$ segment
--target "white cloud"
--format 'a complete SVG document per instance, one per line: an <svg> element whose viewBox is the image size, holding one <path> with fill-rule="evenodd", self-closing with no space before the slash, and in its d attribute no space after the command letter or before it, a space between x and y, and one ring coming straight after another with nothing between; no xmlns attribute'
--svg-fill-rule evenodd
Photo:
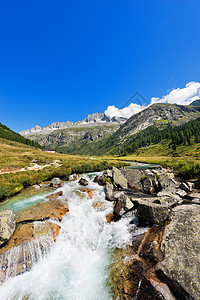
<svg viewBox="0 0 200 300"><path fill-rule="evenodd" d="M193 101L199 98L200 96L200 83L198 82L191 82L187 84L186 83L186 87L182 88L173 89L169 94L164 96L161 98L152 97L151 100L151 104L156 103L174 103L182 105L188 105Z"/></svg>
<svg viewBox="0 0 200 300"><path fill-rule="evenodd" d="M188 105L193 101L199 98L200 98L200 83L198 82L190 82L183 88L179 88L171 90L169 93L161 98L157 97L152 97L151 99L151 103L148 105L151 105L155 103L168 103L172 104L174 103L182 105ZM142 106L135 103L131 103L129 106L122 109L119 109L113 105L112 106L108 106L105 112L106 115L110 117L124 117L129 118L133 115L141 111L147 107L149 106Z"/></svg>
<svg viewBox="0 0 200 300"><path fill-rule="evenodd" d="M109 106L108 106L105 112L106 115L110 117L115 117L113 116L119 117L123 117L128 118L144 109L146 107L133 103L132 102L129 106L122 109L119 109L114 106L115 105Z"/></svg>

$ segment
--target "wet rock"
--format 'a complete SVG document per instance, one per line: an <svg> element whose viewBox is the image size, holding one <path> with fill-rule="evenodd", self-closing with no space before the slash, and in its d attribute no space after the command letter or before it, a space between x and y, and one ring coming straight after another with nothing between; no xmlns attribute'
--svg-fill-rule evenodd
<svg viewBox="0 0 200 300"><path fill-rule="evenodd" d="M64 184L64 182L58 178L53 178L52 181L51 181L49 186L56 188L62 187Z"/></svg>
<svg viewBox="0 0 200 300"><path fill-rule="evenodd" d="M161 240L162 242L163 228L160 226L154 226L149 228L145 234L144 237L141 242L139 250L139 256L143 258L151 266L155 265L157 262L161 262L163 260L164 256L164 255L160 248Z"/></svg>
<svg viewBox="0 0 200 300"><path fill-rule="evenodd" d="M108 223L111 223L114 219L114 215L115 214L111 213L107 215L106 214L106 219Z"/></svg>
<svg viewBox="0 0 200 300"><path fill-rule="evenodd" d="M62 201L57 199L58 200L52 200L47 202L41 203L35 205L30 208L24 209L20 214L16 216L16 222L19 223L23 223L27 222L43 220L50 219L55 219L62 220L63 216L69 211L67 204Z"/></svg>
<svg viewBox="0 0 200 300"><path fill-rule="evenodd" d="M78 180L79 176L76 174L72 174L70 175L69 176L69 181L73 181Z"/></svg>
<svg viewBox="0 0 200 300"><path fill-rule="evenodd" d="M164 260L157 265L158 272L161 279L165 281L179 298L177 299L200 299L200 273L199 269L200 263L200 245L199 241L200 231L200 206L194 204L192 205L181 205L176 207L172 210L171 219L165 228L163 240L161 245L161 249L164 254Z"/></svg>
<svg viewBox="0 0 200 300"><path fill-rule="evenodd" d="M81 178L78 183L83 186L87 186L89 184L88 180L84 179L86 178Z"/></svg>
<svg viewBox="0 0 200 300"><path fill-rule="evenodd" d="M114 196L114 187L112 183L106 182L105 191L106 199L110 201L115 201Z"/></svg>
<svg viewBox="0 0 200 300"><path fill-rule="evenodd" d="M49 200L54 200L63 195L63 193L64 192L60 191L56 193L48 196L46 198Z"/></svg>
<svg viewBox="0 0 200 300"><path fill-rule="evenodd" d="M95 177L93 181L98 183L99 185L104 186L105 186L106 182L110 182L111 184L112 180L112 177L113 175L111 170L107 170L105 171L104 171L102 175L98 175Z"/></svg>
<svg viewBox="0 0 200 300"><path fill-rule="evenodd" d="M134 252L132 247L129 246L124 249L121 249L115 252L115 255L113 259L113 263L111 266L111 285L114 297L114 299L125 300L139 299L141 300L145 299L154 300L158 300L175 299L173 298L164 298L163 294L155 288L155 282L160 283L160 281L152 274L148 274L147 270L147 266L144 261L139 258L136 252ZM153 277L154 279L154 284L151 283Z"/></svg>
<svg viewBox="0 0 200 300"><path fill-rule="evenodd" d="M56 239L60 230L60 226L48 220L48 221L39 222L35 222L27 224L18 224L15 231L13 235L6 245L0 249L0 281L3 282L7 278L20 274L30 269L32 263L45 253L48 248Z"/></svg>
<svg viewBox="0 0 200 300"><path fill-rule="evenodd" d="M127 180L119 169L113 166L113 179L114 183L116 186L117 187L125 188L126 189L128 187Z"/></svg>
<svg viewBox="0 0 200 300"><path fill-rule="evenodd" d="M114 195L115 200L116 198L116 203L114 209L115 214L116 214L121 217L123 214L130 210L134 207L134 205L128 196L123 193L125 192L120 192Z"/></svg>
<svg viewBox="0 0 200 300"><path fill-rule="evenodd" d="M89 198L92 199L93 193L93 191L96 191L94 189L80 188L78 189L81 191L87 193Z"/></svg>
<svg viewBox="0 0 200 300"><path fill-rule="evenodd" d="M99 176L101 175L96 175L93 181L93 182L97 183L102 186L103 185L105 184L105 180L104 182L105 178L103 175Z"/></svg>
<svg viewBox="0 0 200 300"><path fill-rule="evenodd" d="M151 223L156 224L161 224L167 219L169 215L169 211L167 207L167 206L154 203L153 203L149 201L144 201L140 200L138 209L137 210L137 216L142 219Z"/></svg>
<svg viewBox="0 0 200 300"><path fill-rule="evenodd" d="M2 245L10 239L13 234L14 233L16 224L15 219L15 215L13 214L11 209L10 209L0 212L0 246Z"/></svg>
<svg viewBox="0 0 200 300"><path fill-rule="evenodd" d="M38 190L42 187L39 185L33 185L34 188Z"/></svg>

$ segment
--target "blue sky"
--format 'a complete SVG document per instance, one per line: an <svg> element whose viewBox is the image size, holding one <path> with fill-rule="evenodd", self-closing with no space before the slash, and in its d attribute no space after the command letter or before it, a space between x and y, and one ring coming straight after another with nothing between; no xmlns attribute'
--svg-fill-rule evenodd
<svg viewBox="0 0 200 300"><path fill-rule="evenodd" d="M7 1L0 2L0 122L17 131L31 128L37 124L43 126L50 124L55 121L74 121L83 119L90 113L105 111L110 104L120 108L138 90L150 102L152 97L164 97L171 89L183 88L190 81L200 82L200 20L199 16L200 6L200 1L152 0L108 0L94 1L90 0L78 1L41 1Z"/></svg>

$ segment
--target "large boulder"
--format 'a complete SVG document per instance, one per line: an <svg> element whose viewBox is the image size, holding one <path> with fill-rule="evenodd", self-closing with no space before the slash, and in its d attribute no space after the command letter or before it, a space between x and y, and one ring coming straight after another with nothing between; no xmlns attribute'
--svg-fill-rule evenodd
<svg viewBox="0 0 200 300"><path fill-rule="evenodd" d="M169 215L169 211L167 206L158 203L154 203L151 201L146 201L140 200L139 202L139 206L137 210L137 216L142 219L151 223L156 224L161 224L167 219Z"/></svg>
<svg viewBox="0 0 200 300"><path fill-rule="evenodd" d="M0 212L0 246L2 245L10 239L13 234L15 230L16 224L15 219L15 215L13 214L11 209L10 209Z"/></svg>
<svg viewBox="0 0 200 300"><path fill-rule="evenodd" d="M106 182L105 190L106 200L113 201L115 201L114 196L114 187L112 183Z"/></svg>
<svg viewBox="0 0 200 300"><path fill-rule="evenodd" d="M126 189L128 187L127 180L119 169L113 166L113 179L114 183L116 186L117 187L118 187Z"/></svg>
<svg viewBox="0 0 200 300"><path fill-rule="evenodd" d="M175 299L166 284L160 282L152 273L147 271L148 268L144 260L140 259L137 253L133 247L127 246L126 248L117 250L113 258L113 262L110 268L111 273L110 278L110 283L112 288L114 299L123 300L131 300L135 299L140 300L146 299L153 300L175 300Z"/></svg>
<svg viewBox="0 0 200 300"><path fill-rule="evenodd" d="M115 198L116 202L114 209L115 214L116 214L121 217L123 214L130 210L134 207L134 205L128 196L123 193L125 192L119 192L114 195L114 200Z"/></svg>
<svg viewBox="0 0 200 300"><path fill-rule="evenodd" d="M63 186L64 184L64 182L60 179L56 177L57 178L53 178L50 183L49 186L51 187L58 188Z"/></svg>
<svg viewBox="0 0 200 300"><path fill-rule="evenodd" d="M161 245L161 249L164 254L164 260L157 265L159 276L168 283L175 294L179 295L179 299L200 299L200 244L199 240L200 232L200 205L180 205L173 209L170 222L165 227L163 240Z"/></svg>
<svg viewBox="0 0 200 300"><path fill-rule="evenodd" d="M141 178L143 178L145 176L143 171L136 169L122 169L122 173L126 179L129 187L139 191L143 191L142 185L141 182Z"/></svg>

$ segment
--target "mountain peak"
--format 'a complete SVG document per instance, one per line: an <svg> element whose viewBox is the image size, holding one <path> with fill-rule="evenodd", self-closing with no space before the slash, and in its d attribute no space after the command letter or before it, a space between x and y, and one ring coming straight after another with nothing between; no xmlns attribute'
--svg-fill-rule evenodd
<svg viewBox="0 0 200 300"><path fill-rule="evenodd" d="M72 122L68 121L64 122L55 122L50 125L43 127L37 125L29 130L25 130L20 132L20 135L25 136L31 135L34 134L47 134L55 130L67 128L82 126L87 125L92 125L100 123L116 123L120 124L125 122L127 120L126 118L114 117L113 118L107 117L104 113L96 112L98 113L89 114L86 118L81 121Z"/></svg>

